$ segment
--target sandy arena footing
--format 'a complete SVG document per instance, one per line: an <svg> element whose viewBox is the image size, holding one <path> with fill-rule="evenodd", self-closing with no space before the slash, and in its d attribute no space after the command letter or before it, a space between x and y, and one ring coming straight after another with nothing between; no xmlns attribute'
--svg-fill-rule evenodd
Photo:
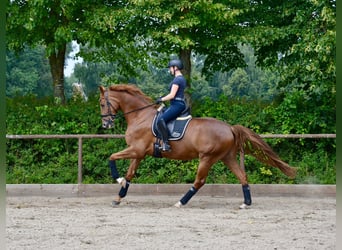
<svg viewBox="0 0 342 250"><path fill-rule="evenodd" d="M230 249L290 250L295 249L336 249L336 199L331 188L318 191L315 198L311 190L307 195L297 195L298 187L291 196L290 190L283 195L275 195L286 187L274 185L259 189L251 185L253 204L249 209L239 209L242 199L241 187L230 187L231 193L224 196L219 193L227 187L214 188L210 186L200 194L193 197L187 205L179 209L173 206L187 190L188 186L168 186L159 187L159 191L144 195L133 189L118 207L112 208L111 202L115 196L118 186L112 187L112 196L103 191L104 187L93 189L89 186L81 192L77 191L74 195L58 193L56 189L48 195L46 188L42 191L20 191L12 189L14 186L7 188L6 225L6 245L8 249L111 249ZM149 186L149 190L157 190L156 186ZM260 190L264 190L269 195L262 194ZM177 191L177 195L169 190ZM161 194L168 191L169 195Z"/></svg>

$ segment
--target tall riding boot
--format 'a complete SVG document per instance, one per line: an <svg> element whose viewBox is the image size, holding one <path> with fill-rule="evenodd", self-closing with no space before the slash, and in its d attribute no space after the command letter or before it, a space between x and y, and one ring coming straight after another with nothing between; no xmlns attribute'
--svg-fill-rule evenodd
<svg viewBox="0 0 342 250"><path fill-rule="evenodd" d="M165 122L164 119L159 119L158 123L157 124L159 131L160 131L163 142L162 151L171 151L171 148L168 141L168 130Z"/></svg>

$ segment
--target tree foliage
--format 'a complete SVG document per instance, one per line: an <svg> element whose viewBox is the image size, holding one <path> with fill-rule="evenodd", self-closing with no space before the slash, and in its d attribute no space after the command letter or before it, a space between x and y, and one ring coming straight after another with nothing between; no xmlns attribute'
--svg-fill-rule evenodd
<svg viewBox="0 0 342 250"><path fill-rule="evenodd" d="M157 0L149 1L110 1L102 8L98 8L87 17L90 31L83 34L88 37L82 41L89 41L90 46L100 47L91 56L97 58L118 62L121 67L125 67L131 73L137 65L146 67L147 62L151 62L160 67L165 67L170 55L174 54L180 57L184 62L186 76L190 77L191 69L191 54L196 53L206 55L204 73L220 70L226 71L243 65L243 57L237 47L239 28L236 24L235 18L241 12L233 1L214 1L180 1L174 2ZM90 55L84 49L82 55ZM163 53L168 54L162 58ZM149 61L143 60L149 57ZM124 59L119 57L125 55ZM87 51L90 48L86 46Z"/></svg>
<svg viewBox="0 0 342 250"><path fill-rule="evenodd" d="M198 116L213 116L233 124L240 123L258 132L283 133L335 133L336 93L336 1L332 0L287 0L273 1L269 0L241 1L173 1L109 0L101 1L39 0L25 1L8 1L7 28L7 38L9 67L7 73L7 92L10 96L43 90L43 71L28 69L39 65L35 52L25 51L27 58L15 58L12 53L36 46L44 46L48 57L52 76L54 94L63 100L64 90L63 68L68 45L73 39L81 45L81 55L86 63L77 66L72 80L79 80L86 83L88 94L95 92L99 83L111 84L118 81L135 83L153 97L163 94L169 79L164 68L171 56L179 56L185 63L185 73L191 81L190 92L193 98L193 112ZM28 132L33 133L82 133L95 120L93 106L87 115L88 123L73 118L86 111L70 112L66 106L52 111L48 105L35 105L35 99L29 99L34 110L16 114L8 119L9 129L14 133ZM280 150L289 160L300 165L303 176L309 175L318 176L320 183L333 182L334 168L326 167L334 164L334 143L322 143L316 140L283 142L276 140L271 144ZM9 160L21 159L22 145L33 163L48 159L41 155L42 149L52 148L57 152L72 152L70 146L57 143L38 145L20 142L24 145L14 143L9 146L15 151ZM162 180L164 174L173 171L156 169L148 165L140 171L145 181L156 175ZM49 157L62 164L67 164L67 156L60 162L49 149ZM92 141L89 147L92 153L101 147ZM262 173L267 174L267 170L253 162ZM183 175L191 180L191 175L184 169ZM167 163L159 164L148 158L148 162L159 166ZM23 125L17 122L18 118L28 122ZM168 165L179 168L180 162ZM222 171L218 171L219 176L227 176ZM319 158L311 155L320 151ZM46 124L35 124L32 119ZM307 150L299 155L304 145ZM91 154L91 163L97 162ZM92 172L91 164L86 171ZM321 180L325 175L329 181ZM105 170L98 170L99 176ZM31 122L33 127L27 127Z"/></svg>
<svg viewBox="0 0 342 250"><path fill-rule="evenodd" d="M101 120L99 110L98 95L93 95L87 102L71 99L65 106L55 106L52 99L37 99L33 97L18 97L7 100L6 128L9 134L86 134L109 133L124 134L126 126L123 117L118 117L115 122L115 130L100 130ZM78 148L77 139L40 139L26 140L15 139L6 141L7 145L6 166L7 183L77 183L77 170ZM306 183L335 184L336 168L335 139L271 139L267 141L280 156L285 161L298 168L298 175L294 181L290 180L276 169L268 167L246 156L245 164L250 183ZM223 96L217 100L206 99L194 104L192 115L196 117L203 116L215 117L231 124L241 124L251 128L258 133L273 132L277 129L262 110L267 109L270 104L254 101L232 101ZM108 158L111 153L120 151L127 147L123 139L84 139L82 144L83 154L83 183L111 183L110 171L108 165ZM138 183L193 183L199 161L179 161L147 157L141 163L133 182ZM217 163L211 170L207 179L207 183L238 183L237 178L221 163ZM117 166L122 175L126 172L129 164L128 160L117 160Z"/></svg>
<svg viewBox="0 0 342 250"><path fill-rule="evenodd" d="M40 45L44 46L49 61L52 79L52 84L54 92L54 96L59 99L60 102L65 103L64 82L64 68L67 49L67 44L76 38L78 27L83 21L83 12L88 6L87 1L53 0L34 0L30 1L14 0L8 0L6 30L7 45L8 49L18 53L27 47L34 47Z"/></svg>
<svg viewBox="0 0 342 250"><path fill-rule="evenodd" d="M15 55L12 51L7 51L6 60L6 96L9 97L21 96L30 95L34 95L40 97L50 96L52 91L50 68L45 53L44 47L37 47L36 49L32 49L28 48L24 49L19 55Z"/></svg>
<svg viewBox="0 0 342 250"><path fill-rule="evenodd" d="M254 1L248 24L251 35L248 39L256 50L259 64L276 69L280 74L279 89L283 94L283 99L275 116L282 130L291 133L302 133L324 131L328 128L334 127L336 108L336 69L335 65L336 59L336 1L332 0L294 1ZM303 124L303 116L310 123Z"/></svg>
<svg viewBox="0 0 342 250"><path fill-rule="evenodd" d="M223 73L246 65L241 52L237 46L241 43L250 43L256 51L258 61L261 65L272 67L282 78L280 85L283 93L292 93L288 90L304 89L309 98L328 100L329 106L334 102L335 90L335 36L336 2L332 0L292 1L286 0L276 1L205 1L199 0L170 2L161 0L143 1L132 0L80 1L59 0L51 1L35 0L31 1L9 1L7 30L8 38L8 47L17 51L27 46L44 44L49 57L54 84L55 95L63 95L63 71L66 43L75 40L82 45L81 54L86 61L115 63L117 72L128 79L133 76L137 77L139 72L151 69L150 65L161 68L165 66L170 55L178 55L185 63L185 73L190 81L192 56L202 57L202 73L212 76L219 71Z"/></svg>

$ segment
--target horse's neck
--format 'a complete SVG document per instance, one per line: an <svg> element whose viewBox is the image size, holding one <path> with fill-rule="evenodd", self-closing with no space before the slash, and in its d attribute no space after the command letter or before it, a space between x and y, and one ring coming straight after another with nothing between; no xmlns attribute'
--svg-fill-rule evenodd
<svg viewBox="0 0 342 250"><path fill-rule="evenodd" d="M151 107L147 107L149 104L145 102L142 98L138 97L133 97L129 95L124 95L120 101L120 104L122 112L123 112L128 125L136 123L142 121L146 121L150 119L146 119L151 116L151 120L153 115L153 111L151 111Z"/></svg>

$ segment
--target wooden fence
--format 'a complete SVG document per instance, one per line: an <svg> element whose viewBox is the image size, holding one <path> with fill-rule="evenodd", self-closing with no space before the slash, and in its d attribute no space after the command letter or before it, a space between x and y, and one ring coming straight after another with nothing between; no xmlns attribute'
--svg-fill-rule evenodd
<svg viewBox="0 0 342 250"><path fill-rule="evenodd" d="M92 139L96 138L105 139L111 138L116 139L121 139L126 136L122 134L71 134L59 135L37 134L35 135L6 135L6 139L78 139L78 184L82 184L82 177L83 167L82 156L83 152L82 151L83 139ZM261 137L264 138L336 138L336 134L262 134ZM240 163L243 168L244 166L243 161L244 157L242 152L240 159Z"/></svg>

